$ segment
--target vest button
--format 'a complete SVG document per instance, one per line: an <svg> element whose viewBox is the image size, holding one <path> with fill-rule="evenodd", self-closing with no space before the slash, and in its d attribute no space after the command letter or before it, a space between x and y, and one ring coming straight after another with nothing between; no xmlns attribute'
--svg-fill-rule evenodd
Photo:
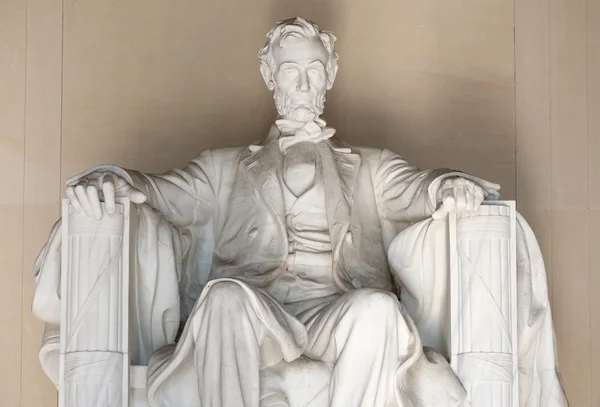
<svg viewBox="0 0 600 407"><path fill-rule="evenodd" d="M360 280L358 278L354 278L352 281L353 286L357 289L358 289L362 288L362 284Z"/></svg>
<svg viewBox="0 0 600 407"><path fill-rule="evenodd" d="M257 228L253 228L249 230L248 235L251 239L252 238L256 237L258 233L258 229Z"/></svg>

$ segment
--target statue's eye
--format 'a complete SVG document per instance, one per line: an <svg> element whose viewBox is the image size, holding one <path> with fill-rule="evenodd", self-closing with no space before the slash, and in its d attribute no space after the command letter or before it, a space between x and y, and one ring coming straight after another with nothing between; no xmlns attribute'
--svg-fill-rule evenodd
<svg viewBox="0 0 600 407"><path fill-rule="evenodd" d="M308 72L310 76L316 76L320 73L318 69L316 68L310 68Z"/></svg>
<svg viewBox="0 0 600 407"><path fill-rule="evenodd" d="M286 68L285 70L284 68L284 73L289 76L293 76L296 75L297 72L296 69L292 68Z"/></svg>

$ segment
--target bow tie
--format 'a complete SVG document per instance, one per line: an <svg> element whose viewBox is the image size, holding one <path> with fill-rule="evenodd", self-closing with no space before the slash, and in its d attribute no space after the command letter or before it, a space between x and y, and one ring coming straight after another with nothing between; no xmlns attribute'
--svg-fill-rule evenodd
<svg viewBox="0 0 600 407"><path fill-rule="evenodd" d="M284 119L280 119L275 122L276 127L278 128L281 134L278 140L280 149L283 153L288 148L296 144L304 142L318 143L319 142L331 138L334 134L336 130L335 129L326 127L326 122L321 119L315 119L314 121L302 122Z"/></svg>

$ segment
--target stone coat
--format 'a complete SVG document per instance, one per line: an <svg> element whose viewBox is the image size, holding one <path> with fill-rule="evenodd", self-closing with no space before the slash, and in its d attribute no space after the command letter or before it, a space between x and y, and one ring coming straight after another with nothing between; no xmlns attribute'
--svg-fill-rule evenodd
<svg viewBox="0 0 600 407"><path fill-rule="evenodd" d="M265 287L284 270L288 249L284 204L280 173L283 157L277 142L278 130L274 126L262 144L248 147L206 150L182 169L176 169L160 175L152 175L110 166L97 167L74 178L73 182L92 171L105 170L117 173L148 196L148 203L160 212L187 237L188 244L182 284L184 316L188 315L206 282L215 278L236 277L256 287ZM345 292L363 286L394 291L394 281L387 262L387 248L394 237L407 226L430 216L436 209L436 194L443 178L454 176L467 177L482 186L489 199L497 199L498 193L495 184L450 169L420 170L389 150L348 146L335 137L317 144L317 152L324 184L327 214L333 248L333 265L335 281Z"/></svg>

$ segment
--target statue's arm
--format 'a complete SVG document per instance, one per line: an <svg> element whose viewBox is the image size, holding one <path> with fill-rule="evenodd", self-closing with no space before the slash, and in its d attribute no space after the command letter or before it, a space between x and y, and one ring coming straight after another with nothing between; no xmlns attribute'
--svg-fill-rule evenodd
<svg viewBox="0 0 600 407"><path fill-rule="evenodd" d="M385 149L380 153L374 176L374 186L379 212L382 217L393 221L412 222L421 220L432 215L440 202L440 191L444 180L451 178L465 178L480 186L484 191L486 199L497 199L499 186L473 176L457 171L444 168L440 169L422 170L408 163L397 154Z"/></svg>
<svg viewBox="0 0 600 407"><path fill-rule="evenodd" d="M133 185L144 193L149 204L164 215L169 222L178 227L184 227L199 223L204 224L207 219L211 217L216 205L217 178L214 169L213 154L212 150L206 150L193 160L184 168L171 170L163 174L147 174L135 171L130 172Z"/></svg>
<svg viewBox="0 0 600 407"><path fill-rule="evenodd" d="M211 216L214 209L216 190L216 181L212 150L206 150L193 160L184 168L170 170L163 174L148 174L111 165L104 165L93 168L68 180L67 184L71 189L83 184L87 190L91 185L101 196L106 194L105 186L108 181L114 186L114 195L118 197L122 196L133 197L132 202L137 203L145 202L164 215L169 222L178 227L184 227L202 222ZM104 201L108 198L103 196Z"/></svg>

